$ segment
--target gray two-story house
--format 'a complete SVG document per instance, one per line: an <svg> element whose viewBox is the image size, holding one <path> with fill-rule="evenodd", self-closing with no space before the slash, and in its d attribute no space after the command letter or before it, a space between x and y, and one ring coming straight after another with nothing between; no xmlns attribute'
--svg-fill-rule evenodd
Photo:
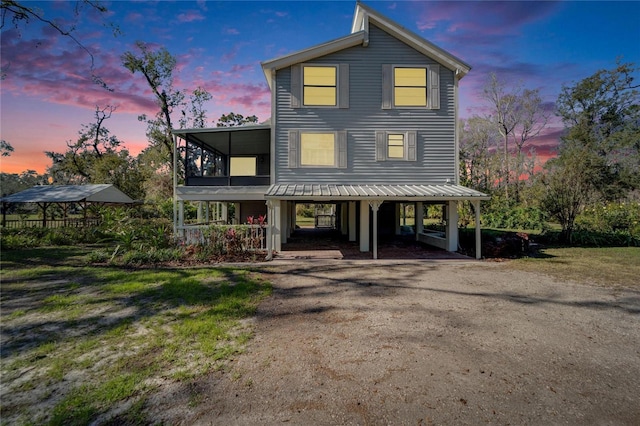
<svg viewBox="0 0 640 426"><path fill-rule="evenodd" d="M359 2L356 8L350 35L261 63L271 91L272 116L269 124L229 128L179 130L174 133L186 141L185 185L176 187L176 201L212 201L235 204L237 218L267 214L269 251L280 251L295 228L296 203L328 203L337 206L339 228L349 241L359 241L360 251L371 251L376 259L378 233L385 229L399 229L399 205L409 203L416 205L416 239L455 252L458 247L457 202L471 200L476 210L476 253L479 258L479 220L480 200L489 198L481 193L459 185L458 166L458 83L471 69L466 63ZM422 228L422 212L425 202L444 205L446 229L444 235L426 234ZM179 213L176 224L179 229L183 223Z"/></svg>

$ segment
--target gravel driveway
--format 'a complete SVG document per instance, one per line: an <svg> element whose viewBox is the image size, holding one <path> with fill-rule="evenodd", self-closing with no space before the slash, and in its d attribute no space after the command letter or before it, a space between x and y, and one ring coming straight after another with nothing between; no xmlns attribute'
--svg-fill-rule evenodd
<svg viewBox="0 0 640 426"><path fill-rule="evenodd" d="M200 382L180 385L158 396L155 406L163 407L156 419L171 423L196 424L371 424L415 425L430 424L640 424L640 292L560 282L546 276L515 271L501 264L467 261L342 261L271 262L263 271L274 284L274 295L261 305L255 321L255 337L225 373L214 374ZM196 397L197 403L193 409L188 406Z"/></svg>

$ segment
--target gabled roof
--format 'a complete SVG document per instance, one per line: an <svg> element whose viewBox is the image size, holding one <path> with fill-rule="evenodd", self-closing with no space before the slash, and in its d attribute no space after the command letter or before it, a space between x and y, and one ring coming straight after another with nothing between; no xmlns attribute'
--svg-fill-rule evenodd
<svg viewBox="0 0 640 426"><path fill-rule="evenodd" d="M358 45L367 46L369 42L369 24L372 23L383 30L426 56L431 58L456 73L459 80L470 71L471 67L463 61L386 17L359 2L356 6L352 27L351 34L334 40L283 56L262 62L263 71L271 89L273 71L288 67L295 64L307 61Z"/></svg>
<svg viewBox="0 0 640 426"><path fill-rule="evenodd" d="M356 6L352 28L352 33L363 31L368 32L369 24L372 23L386 32L397 38L421 53L433 59L458 74L458 78L464 77L472 67L460 59L449 53L418 35L379 13L367 6L359 2Z"/></svg>
<svg viewBox="0 0 640 426"><path fill-rule="evenodd" d="M1 198L0 201L10 203L63 203L85 201L92 202L115 203L133 203L134 201L128 196L111 184L91 184L89 185L55 185L35 186L29 189Z"/></svg>
<svg viewBox="0 0 640 426"><path fill-rule="evenodd" d="M315 46L273 59L265 61L261 63L265 76L270 87L271 87L273 71L288 67L292 65L310 60L336 52L351 47L364 44L367 36L366 31L360 31L344 37L343 37Z"/></svg>

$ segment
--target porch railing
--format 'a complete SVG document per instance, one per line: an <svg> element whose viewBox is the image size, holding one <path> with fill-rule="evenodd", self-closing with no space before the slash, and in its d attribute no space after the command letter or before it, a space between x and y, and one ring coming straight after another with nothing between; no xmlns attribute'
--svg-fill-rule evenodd
<svg viewBox="0 0 640 426"><path fill-rule="evenodd" d="M101 218L85 218L50 219L48 218L45 223L45 228L56 228L71 227L75 228L90 227L94 227L99 226L101 222ZM9 229L36 228L43 227L43 219L7 219L1 223L2 227Z"/></svg>
<svg viewBox="0 0 640 426"><path fill-rule="evenodd" d="M186 245L196 245L213 246L219 251L225 253L236 251L261 251L266 250L266 227L259 225L214 225L210 226L196 225L189 225L178 228L178 237L180 242Z"/></svg>

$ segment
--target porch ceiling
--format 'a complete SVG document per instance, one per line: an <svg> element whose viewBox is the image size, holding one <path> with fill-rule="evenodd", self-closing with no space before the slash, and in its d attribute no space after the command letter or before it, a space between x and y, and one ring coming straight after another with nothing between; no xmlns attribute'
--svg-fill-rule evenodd
<svg viewBox="0 0 640 426"><path fill-rule="evenodd" d="M362 200L366 199L377 200L403 200L408 199L416 201L478 200L487 200L491 198L487 195L475 190L458 185L447 184L439 185L348 185L326 184L277 184L271 186L265 195L265 198L288 200L309 200L313 201L346 200Z"/></svg>
<svg viewBox="0 0 640 426"><path fill-rule="evenodd" d="M223 154L230 155L268 154L270 149L270 139L271 125L246 125L248 126L227 127L196 129L184 129L174 130L173 133L177 136Z"/></svg>

